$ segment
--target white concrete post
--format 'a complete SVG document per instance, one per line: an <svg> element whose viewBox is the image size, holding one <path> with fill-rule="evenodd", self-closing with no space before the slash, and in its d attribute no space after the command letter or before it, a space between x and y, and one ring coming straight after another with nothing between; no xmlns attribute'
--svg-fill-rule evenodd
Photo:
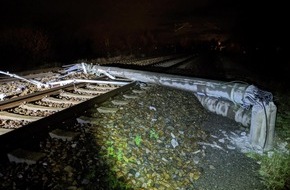
<svg viewBox="0 0 290 190"><path fill-rule="evenodd" d="M252 145L265 150L269 150L273 148L274 131L276 119L277 108L272 101L268 105L258 104L254 105L252 108L251 126L250 129L250 141Z"/></svg>
<svg viewBox="0 0 290 190"><path fill-rule="evenodd" d="M258 89L256 86L243 83L227 82L180 76L167 74L136 70L126 69L114 67L107 67L95 65L81 64L77 64L65 70L68 72L76 70L82 70L86 67L85 72L94 74L105 73L115 76L126 78L147 83L151 83L194 92L201 103L205 108L217 114L229 117L242 124L245 126L250 126L250 140L253 146L257 146L261 147L265 150L269 150L273 147L274 130L275 126L277 109L272 100L272 94ZM251 112L249 114L248 108Z"/></svg>
<svg viewBox="0 0 290 190"><path fill-rule="evenodd" d="M226 100L221 100L217 98L213 97L199 95L195 93L195 95L198 99L204 108L212 112L234 120L239 123L240 123L244 126L249 127L251 122L251 111L246 109L245 109L239 105L238 105Z"/></svg>

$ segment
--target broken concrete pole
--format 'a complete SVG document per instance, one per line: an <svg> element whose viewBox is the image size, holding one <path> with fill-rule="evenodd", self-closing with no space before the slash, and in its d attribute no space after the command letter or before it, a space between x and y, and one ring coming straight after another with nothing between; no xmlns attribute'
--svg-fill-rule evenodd
<svg viewBox="0 0 290 190"><path fill-rule="evenodd" d="M107 67L95 65L83 64L77 64L67 69L67 72L74 71L76 70L98 75L100 73L107 73L113 76L127 78L135 81L139 81L147 83L151 83L194 92L205 108L218 114L232 118L246 126L248 126L250 121L251 133L250 138L253 145L262 147L264 149L270 149L273 144L273 135L275 126L276 114L276 108L273 102L273 98L271 93L260 90L256 86L243 83L231 82L226 82L181 76L137 70L125 69L114 67ZM266 112L267 117L262 118L262 111ZM252 109L250 115L245 109ZM261 103L266 107L260 108ZM241 108L236 109L236 105Z"/></svg>
<svg viewBox="0 0 290 190"><path fill-rule="evenodd" d="M132 80L144 82L157 84L181 89L201 93L208 96L222 97L226 99L231 100L237 103L244 103L242 100L244 92L249 85L242 84L238 83L228 83L226 87L224 82L216 81L212 80L208 80L197 78L193 78L174 75L166 74L135 70L118 68L114 67L95 66L94 69L95 70L99 69L104 70L108 73L115 76L127 78Z"/></svg>
<svg viewBox="0 0 290 190"><path fill-rule="evenodd" d="M249 127L251 123L251 111L243 108L242 106L238 105L226 100L221 100L217 98L207 96L199 95L195 93L196 96L202 105L203 107L212 112L234 120L239 123L240 123L244 126Z"/></svg>
<svg viewBox="0 0 290 190"><path fill-rule="evenodd" d="M267 105L257 104L252 107L251 127L250 128L250 142L254 145L265 148L263 149L265 150L269 150L273 148L274 133L276 118L277 108L272 101Z"/></svg>

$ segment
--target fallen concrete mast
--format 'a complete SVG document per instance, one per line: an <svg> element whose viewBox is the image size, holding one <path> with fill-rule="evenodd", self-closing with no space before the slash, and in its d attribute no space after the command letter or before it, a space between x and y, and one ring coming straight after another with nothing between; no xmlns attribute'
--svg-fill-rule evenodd
<svg viewBox="0 0 290 190"><path fill-rule="evenodd" d="M256 86L237 82L226 82L181 76L143 71L119 68L115 67L108 67L82 63L80 64L76 64L66 69L67 72L78 71L100 75L100 73L107 75L109 77L122 77L137 81L148 83L152 83L193 92L198 99L205 108L214 113L231 118L245 126L250 126L250 141L254 147L259 147L264 149L262 150L270 150L273 146L274 133L277 109L273 101L272 93L260 90Z"/></svg>

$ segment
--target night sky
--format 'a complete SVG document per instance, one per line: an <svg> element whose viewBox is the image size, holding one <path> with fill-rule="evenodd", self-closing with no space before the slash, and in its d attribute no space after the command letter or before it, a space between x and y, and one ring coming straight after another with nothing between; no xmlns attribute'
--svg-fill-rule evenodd
<svg viewBox="0 0 290 190"><path fill-rule="evenodd" d="M207 43L211 40L215 40L234 43L236 46L251 49L261 48L284 49L288 46L289 37L288 20L288 13L286 3L277 1L273 2L264 1L236 0L238 1L226 0L161 0L157 1L149 0L125 0L121 1L113 0L24 0L1 0L0 9L1 24L0 29L0 58L5 62L38 62L61 61L66 62L78 59L87 59L104 56L112 56L120 54L138 53L153 54L156 49L166 51L168 47L178 46L181 50L190 49L197 44Z"/></svg>

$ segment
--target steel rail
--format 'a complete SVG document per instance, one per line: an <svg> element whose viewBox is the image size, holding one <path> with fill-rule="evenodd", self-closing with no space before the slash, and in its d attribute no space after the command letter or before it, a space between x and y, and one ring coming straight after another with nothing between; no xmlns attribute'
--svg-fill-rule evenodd
<svg viewBox="0 0 290 190"><path fill-rule="evenodd" d="M41 91L29 94L24 96L20 96L15 98L12 98L8 100L2 101L0 103L0 111L11 108L16 107L20 105L24 102L26 102L26 103L39 100L47 96L52 95L59 94L61 90L65 89L68 90L72 90L76 87L81 87L85 85L87 83L79 83L77 84L69 84L62 86L57 87L46 90Z"/></svg>
<svg viewBox="0 0 290 190"><path fill-rule="evenodd" d="M59 124L64 123L67 121L72 121L85 112L94 105L98 105L112 97L117 95L130 89L137 84L134 80L133 82L129 83L128 84L115 89L73 106L50 115L41 119L35 121L16 129L10 131L4 134L0 135L0 159L7 159L6 153L14 149L19 148L30 149L34 148L38 149L36 141L38 142L49 134L49 130L50 131L59 127Z"/></svg>

